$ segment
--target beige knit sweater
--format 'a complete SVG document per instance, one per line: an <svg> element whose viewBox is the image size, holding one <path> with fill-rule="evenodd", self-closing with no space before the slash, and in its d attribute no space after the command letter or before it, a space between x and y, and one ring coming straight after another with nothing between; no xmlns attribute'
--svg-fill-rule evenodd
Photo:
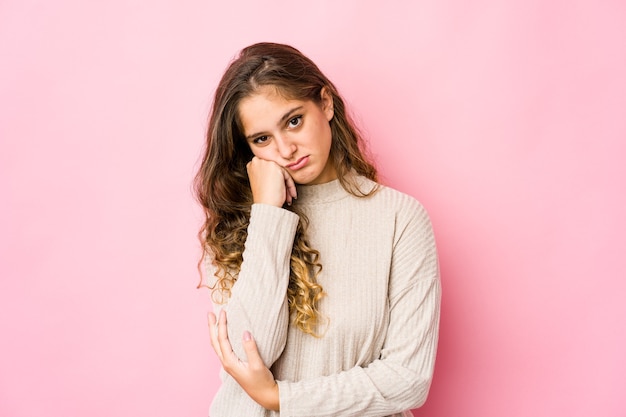
<svg viewBox="0 0 626 417"><path fill-rule="evenodd" d="M438 334L440 295L439 271L434 238L427 213L415 199L382 185L371 197L359 198L347 193L336 180L322 185L299 186L297 204L310 219L308 234L311 245L320 252L323 269L318 279L327 295L321 300L320 309L327 321L321 339L306 335L290 323L286 295L289 273L289 260L298 218L294 213L281 208L259 204L253 204L241 270L227 304L214 306L216 311L223 307L228 313L229 337L238 356L245 360L241 342L244 329L253 334L265 363L270 366L279 386L281 413L267 411L251 400L233 379L222 370L222 385L211 404L210 417L241 416L401 416L407 410L420 406L426 399L433 372ZM362 187L367 190L375 185L368 180L359 178Z"/></svg>

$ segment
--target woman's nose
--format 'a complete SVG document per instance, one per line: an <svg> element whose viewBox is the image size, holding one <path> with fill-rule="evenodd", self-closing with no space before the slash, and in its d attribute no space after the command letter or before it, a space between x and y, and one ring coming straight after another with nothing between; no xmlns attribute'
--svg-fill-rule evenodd
<svg viewBox="0 0 626 417"><path fill-rule="evenodd" d="M290 159L293 155L297 149L296 145L288 138L284 136L280 137L276 137L275 142L277 146L277 150L280 156L284 159Z"/></svg>

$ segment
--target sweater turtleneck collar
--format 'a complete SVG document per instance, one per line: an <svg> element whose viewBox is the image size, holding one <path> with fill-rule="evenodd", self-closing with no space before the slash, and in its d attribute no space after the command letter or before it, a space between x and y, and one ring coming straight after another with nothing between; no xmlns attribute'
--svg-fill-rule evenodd
<svg viewBox="0 0 626 417"><path fill-rule="evenodd" d="M345 198L351 195L350 193L345 190L338 179L322 184L308 185L298 185L297 188L298 197L295 201L296 204L303 204L305 205L320 204L332 202ZM363 177L351 173L347 175L354 175L358 187L367 194L376 184Z"/></svg>
<svg viewBox="0 0 626 417"><path fill-rule="evenodd" d="M322 184L308 185L297 185L297 195L296 204L306 204L306 205L332 202L344 198L348 195L341 185L338 179Z"/></svg>

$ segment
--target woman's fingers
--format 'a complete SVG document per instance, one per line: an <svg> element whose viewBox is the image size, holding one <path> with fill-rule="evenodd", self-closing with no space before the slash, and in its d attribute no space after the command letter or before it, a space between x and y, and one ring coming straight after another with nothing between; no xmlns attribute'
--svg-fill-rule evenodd
<svg viewBox="0 0 626 417"><path fill-rule="evenodd" d="M217 340L221 354L221 361L224 368L230 374L236 365L237 366L240 362L233 349L228 337L226 311L221 310L217 327L218 333Z"/></svg>
<svg viewBox="0 0 626 417"><path fill-rule="evenodd" d="M222 360L222 355L219 344L218 339L218 332L217 321L216 317L214 313L210 312L208 315L210 336L211 345L221 362Z"/></svg>
<svg viewBox="0 0 626 417"><path fill-rule="evenodd" d="M209 327L211 344L213 348L225 369L226 369L234 364L241 362L234 352L228 337L226 312L221 309L219 319L218 321L214 313L209 313ZM255 348L256 350L256 344L254 344Z"/></svg>
<svg viewBox="0 0 626 417"><path fill-rule="evenodd" d="M226 313L223 309L220 313L220 320L218 322L214 313L209 313L209 325L211 340L211 344L213 348L222 362L230 360L239 361L234 352L230 343L227 332L227 322ZM248 362L257 366L265 366L259 352L255 341L249 331L245 331L243 337L243 346ZM227 355L222 355L223 351Z"/></svg>
<svg viewBox="0 0 626 417"><path fill-rule="evenodd" d="M257 157L254 157L247 165L247 170L254 202L274 205L278 207L282 207L284 203L291 204L293 199L297 197L295 183L285 168L275 162L261 159Z"/></svg>
<svg viewBox="0 0 626 417"><path fill-rule="evenodd" d="M228 373L234 364L240 363L239 359L234 352L228 338L226 312L221 309L219 320L217 320L216 315L211 312L208 314L209 322L210 340L212 346L224 368Z"/></svg>
<svg viewBox="0 0 626 417"><path fill-rule="evenodd" d="M243 337L243 346L249 366L259 369L257 368L266 367L261 357L256 343L249 331L245 331Z"/></svg>
<svg viewBox="0 0 626 417"><path fill-rule="evenodd" d="M291 206L293 199L297 198L297 191L295 183L293 179L286 169L282 168L285 183L286 197L286 202Z"/></svg>

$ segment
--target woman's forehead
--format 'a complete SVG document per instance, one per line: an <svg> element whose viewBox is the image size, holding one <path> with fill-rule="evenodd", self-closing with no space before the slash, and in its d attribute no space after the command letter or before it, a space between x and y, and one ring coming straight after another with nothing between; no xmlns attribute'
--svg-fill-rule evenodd
<svg viewBox="0 0 626 417"><path fill-rule="evenodd" d="M272 126L282 123L286 117L296 109L305 108L309 106L311 102L302 100L288 99L281 95L271 91L255 93L241 100L238 107L239 118L243 127L245 132L258 129L263 130L268 126Z"/></svg>

